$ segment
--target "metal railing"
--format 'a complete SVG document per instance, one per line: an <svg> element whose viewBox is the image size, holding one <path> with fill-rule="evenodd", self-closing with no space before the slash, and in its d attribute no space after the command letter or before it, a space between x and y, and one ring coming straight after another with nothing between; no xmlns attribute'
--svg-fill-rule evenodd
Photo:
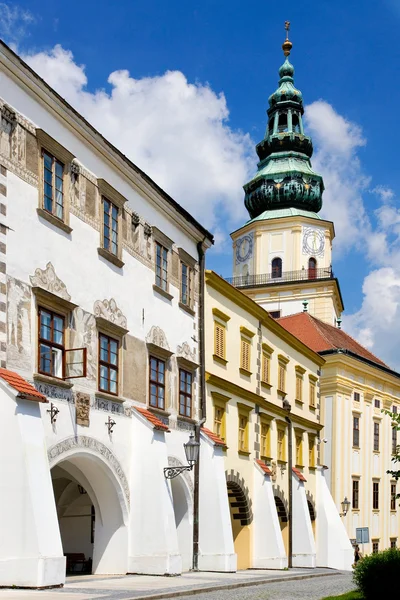
<svg viewBox="0 0 400 600"><path fill-rule="evenodd" d="M226 281L235 287L250 287L267 285L272 284L279 284L283 282L292 282L309 281L321 279L334 279L334 274L331 267L326 268L318 268L314 269L310 268L294 271L268 273L264 274L248 275L226 278Z"/></svg>

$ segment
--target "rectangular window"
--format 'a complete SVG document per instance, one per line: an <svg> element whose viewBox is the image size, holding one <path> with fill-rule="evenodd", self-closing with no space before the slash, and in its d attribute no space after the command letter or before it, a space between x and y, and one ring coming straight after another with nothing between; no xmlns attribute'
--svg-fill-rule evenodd
<svg viewBox="0 0 400 600"><path fill-rule="evenodd" d="M276 319L280 318L281 314L281 311L279 310L275 310L277 311L269 311L268 313L272 318Z"/></svg>
<svg viewBox="0 0 400 600"><path fill-rule="evenodd" d="M225 441L225 409L220 406L215 406L214 413L214 433L218 436Z"/></svg>
<svg viewBox="0 0 400 600"><path fill-rule="evenodd" d="M188 266L185 263L181 262L181 303L186 306L190 307L192 302L192 269Z"/></svg>
<svg viewBox="0 0 400 600"><path fill-rule="evenodd" d="M397 538L391 538L390 541L390 548L393 549L397 548Z"/></svg>
<svg viewBox="0 0 400 600"><path fill-rule="evenodd" d="M309 467L313 468L316 464L315 457L315 438L313 435L309 435Z"/></svg>
<svg viewBox="0 0 400 600"><path fill-rule="evenodd" d="M248 424L248 417L239 413L239 417L238 440L238 450L248 452L248 438L247 434Z"/></svg>
<svg viewBox="0 0 400 600"><path fill-rule="evenodd" d="M360 438L359 433L360 435L359 425L359 421L360 421L359 417L353 416L353 445L354 447L359 448L359 442Z"/></svg>
<svg viewBox="0 0 400 600"><path fill-rule="evenodd" d="M398 411L397 406L393 406L392 408L392 412L396 414L397 414L397 409Z"/></svg>
<svg viewBox="0 0 400 600"><path fill-rule="evenodd" d="M167 291L168 285L168 250L163 246L160 243L156 242L156 277L155 281L156 285L165 291Z"/></svg>
<svg viewBox="0 0 400 600"><path fill-rule="evenodd" d="M302 439L303 439L301 434L297 434L295 437L296 447L296 465L298 466L302 466Z"/></svg>
<svg viewBox="0 0 400 600"><path fill-rule="evenodd" d="M261 452L261 457L262 457L266 458L270 456L270 427L269 423L261 422L261 436L260 434L261 442L260 446Z"/></svg>
<svg viewBox="0 0 400 600"><path fill-rule="evenodd" d="M278 390L282 392L285 392L286 374L286 366L279 362L278 367Z"/></svg>
<svg viewBox="0 0 400 600"><path fill-rule="evenodd" d="M269 354L265 352L263 352L262 359L262 382L265 383L269 384L270 382L270 362L271 358Z"/></svg>
<svg viewBox="0 0 400 600"><path fill-rule="evenodd" d="M391 489L390 508L393 511L397 510L396 509L396 498L397 494L396 487L396 483L391 483Z"/></svg>
<svg viewBox="0 0 400 600"><path fill-rule="evenodd" d="M309 386L309 401L310 407L315 408L316 404L316 385L315 381L311 380L310 379Z"/></svg>
<svg viewBox="0 0 400 600"><path fill-rule="evenodd" d="M372 541L372 553L378 553L379 551L379 541Z"/></svg>
<svg viewBox="0 0 400 600"><path fill-rule="evenodd" d="M374 441L373 445L374 451L379 451L379 423L375 422L374 423Z"/></svg>
<svg viewBox="0 0 400 600"><path fill-rule="evenodd" d="M277 436L277 454L278 460L284 461L286 456L285 451L285 434L284 430L280 429L278 429Z"/></svg>
<svg viewBox="0 0 400 600"><path fill-rule="evenodd" d="M193 376L190 372L180 369L179 374L180 380L179 403L179 414L186 417L191 417L192 409L192 390Z"/></svg>
<svg viewBox="0 0 400 600"><path fill-rule="evenodd" d="M105 198L103 198L103 244L104 248L116 256L118 255L118 220L119 210L117 206Z"/></svg>
<svg viewBox="0 0 400 600"><path fill-rule="evenodd" d="M64 355L65 351L64 344L64 317L44 308L39 308L39 364L38 369L40 373L59 378L63 378L64 374Z"/></svg>
<svg viewBox="0 0 400 600"><path fill-rule="evenodd" d="M220 358L225 359L225 345L226 347L225 340L226 328L218 322L214 322L214 354Z"/></svg>
<svg viewBox="0 0 400 600"><path fill-rule="evenodd" d="M99 390L116 395L118 394L118 358L119 342L105 334L99 333Z"/></svg>
<svg viewBox="0 0 400 600"><path fill-rule="evenodd" d="M240 364L240 368L247 371L250 371L250 342L242 338L241 341L241 349Z"/></svg>
<svg viewBox="0 0 400 600"><path fill-rule="evenodd" d="M356 479L352 481L352 508L355 509L359 509L359 480Z"/></svg>
<svg viewBox="0 0 400 600"><path fill-rule="evenodd" d="M359 402L360 400L360 393L358 392L354 392L353 399L354 401Z"/></svg>
<svg viewBox="0 0 400 600"><path fill-rule="evenodd" d="M150 359L150 406L164 410L165 408L165 361L151 356Z"/></svg>
<svg viewBox="0 0 400 600"><path fill-rule="evenodd" d="M397 426L393 426L392 429L392 453L393 455L396 454L397 450Z"/></svg>
<svg viewBox="0 0 400 600"><path fill-rule="evenodd" d="M379 482L373 482L373 508L374 510L378 510L379 508Z"/></svg>
<svg viewBox="0 0 400 600"><path fill-rule="evenodd" d="M58 218L58 219L63 220L64 214L64 194L63 187L64 165L50 154L46 151L43 150L43 205L44 209Z"/></svg>
<svg viewBox="0 0 400 600"><path fill-rule="evenodd" d="M375 409L376 408L380 408L380 401L379 399L375 399L374 402Z"/></svg>
<svg viewBox="0 0 400 600"><path fill-rule="evenodd" d="M296 375L296 394L295 398L298 402L302 402L302 394L303 382L303 378L301 375L297 374Z"/></svg>

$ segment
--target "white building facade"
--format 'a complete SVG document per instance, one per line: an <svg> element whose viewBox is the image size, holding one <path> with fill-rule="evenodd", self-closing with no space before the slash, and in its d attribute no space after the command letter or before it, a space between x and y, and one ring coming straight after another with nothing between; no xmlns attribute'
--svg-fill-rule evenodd
<svg viewBox="0 0 400 600"><path fill-rule="evenodd" d="M4 431L0 443L0 586L44 587L64 584L66 569L104 574L132 573L177 574L192 567L193 475L188 472L168 482L164 475L164 467L187 464L183 446L201 416L199 306L201 267L199 263L213 237L139 169L107 142L5 45L0 44L0 272L0 402ZM219 482L224 482L223 462L205 447L201 454L205 471L211 469ZM215 531L206 528L201 536L211 569ZM204 494L211 501L221 490L213 484Z"/></svg>

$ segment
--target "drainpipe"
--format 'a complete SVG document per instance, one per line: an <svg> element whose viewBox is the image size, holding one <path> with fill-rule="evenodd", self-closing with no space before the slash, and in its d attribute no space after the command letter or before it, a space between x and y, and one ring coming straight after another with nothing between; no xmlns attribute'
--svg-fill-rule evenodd
<svg viewBox="0 0 400 600"><path fill-rule="evenodd" d="M288 424L288 492L289 496L288 519L289 526L288 537L288 568L292 568L292 552L293 538L292 515L292 502L293 498L292 493L292 429L292 422L288 415L285 419ZM286 411L290 414L291 406L289 402L285 398L283 405Z"/></svg>
<svg viewBox="0 0 400 600"><path fill-rule="evenodd" d="M199 242L197 246L199 261L199 295L198 318L198 345L199 367L199 405L200 409L199 414L200 419L195 427L195 439L200 445L200 433L201 427L206 420L206 404L205 381L205 331L204 327L205 311L205 253L203 247L203 242ZM200 463L200 450L198 459L194 467L193 515L193 554L192 571L198 571L199 541L199 485Z"/></svg>

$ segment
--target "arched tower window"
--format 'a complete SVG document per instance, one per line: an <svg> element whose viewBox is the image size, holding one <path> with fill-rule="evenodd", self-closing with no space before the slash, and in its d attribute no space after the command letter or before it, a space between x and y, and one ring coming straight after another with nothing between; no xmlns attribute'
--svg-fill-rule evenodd
<svg viewBox="0 0 400 600"><path fill-rule="evenodd" d="M273 133L274 125L274 117L272 117L271 119L270 117L269 124L269 133L271 134Z"/></svg>
<svg viewBox="0 0 400 600"><path fill-rule="evenodd" d="M300 127L299 118L297 114L295 112L292 116L292 131L296 133L300 133Z"/></svg>
<svg viewBox="0 0 400 600"><path fill-rule="evenodd" d="M272 261L272 273L271 271L272 278L278 278L282 277L282 259L278 257L275 257Z"/></svg>
<svg viewBox="0 0 400 600"><path fill-rule="evenodd" d="M286 132L287 130L288 125L287 122L287 114L285 113L280 113L278 123L278 132Z"/></svg>
<svg viewBox="0 0 400 600"><path fill-rule="evenodd" d="M311 257L308 262L308 279L316 279L317 273L317 262L315 258L313 257Z"/></svg>

